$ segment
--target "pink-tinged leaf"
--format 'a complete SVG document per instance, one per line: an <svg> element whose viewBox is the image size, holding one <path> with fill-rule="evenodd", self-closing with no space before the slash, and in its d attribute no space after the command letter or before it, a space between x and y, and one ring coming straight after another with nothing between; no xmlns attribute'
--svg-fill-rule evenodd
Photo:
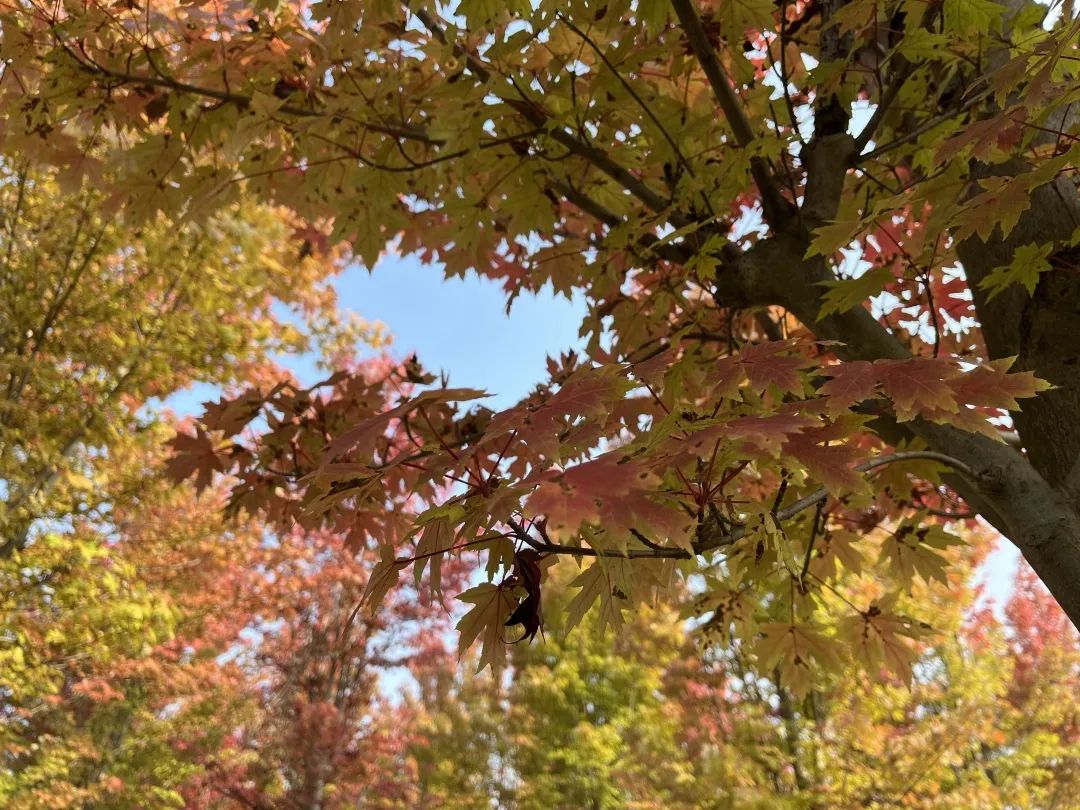
<svg viewBox="0 0 1080 810"><path fill-rule="evenodd" d="M207 432L201 426L197 426L195 435L178 433L170 443L174 453L166 462L166 472L173 480L182 481L190 477L195 476L195 486L198 491L204 490L211 484L214 472L224 472L228 467L226 460L217 451L215 444Z"/></svg>
<svg viewBox="0 0 1080 810"><path fill-rule="evenodd" d="M632 386L617 367L600 367L581 370L573 373L553 396L548 401L545 408L549 416L559 417L578 416L602 416L608 411L611 402L622 397Z"/></svg>
<svg viewBox="0 0 1080 810"><path fill-rule="evenodd" d="M851 468L864 456L859 449L847 442L833 443L847 438L845 430L835 425L807 429L790 437L783 446L783 452L793 457L806 467L810 476L834 494L865 489L866 485L865 479Z"/></svg>
<svg viewBox="0 0 1080 810"><path fill-rule="evenodd" d="M391 409L375 415L361 422L338 436L328 445L324 458L324 463L329 463L346 452L354 452L361 457L368 457L374 451L376 442L385 432L391 420L429 405L450 402L464 402L488 396L485 392L475 389L464 389L445 388L427 391Z"/></svg>
<svg viewBox="0 0 1080 810"><path fill-rule="evenodd" d="M875 365L877 376L885 392L892 401L898 421L909 421L925 411L957 413L958 407L951 383L957 372L951 365L939 358L912 358L914 359L877 361Z"/></svg>
<svg viewBox="0 0 1080 810"><path fill-rule="evenodd" d="M230 437L241 431L257 414L263 402L262 394L257 389L253 389L233 399L222 398L215 402L204 402L204 414L201 421L210 430L220 431L225 437Z"/></svg>
<svg viewBox="0 0 1080 810"><path fill-rule="evenodd" d="M852 405L875 396L877 378L874 365L866 361L852 361L825 367L822 372L831 378L821 386L820 393L828 400L828 412L833 416L849 409Z"/></svg>
<svg viewBox="0 0 1080 810"><path fill-rule="evenodd" d="M715 428L720 437L726 437L731 440L740 440L753 449L759 452L775 456L779 454L785 441L792 435L804 429L817 425L817 420L807 415L792 413L780 413L764 416L744 416Z"/></svg>
<svg viewBox="0 0 1080 810"><path fill-rule="evenodd" d="M676 358L676 353L670 347L649 359L633 365L632 370L634 377L649 386L654 392L659 393L663 390L665 374Z"/></svg>
<svg viewBox="0 0 1080 810"><path fill-rule="evenodd" d="M705 374L704 387L713 399L732 398L736 396L740 387L746 378L746 369L740 362L738 357L725 357L719 359L705 368Z"/></svg>
<svg viewBox="0 0 1080 810"><path fill-rule="evenodd" d="M743 347L738 358L746 370L750 384L760 393L773 384L783 393L799 394L804 390L804 377L800 371L814 365L814 361L803 356L788 354L794 347L793 341L776 341Z"/></svg>
<svg viewBox="0 0 1080 810"><path fill-rule="evenodd" d="M1052 387L1047 381L1037 378L1031 371L1008 373L1008 369L1014 364L1016 358L1004 358L986 362L958 376L950 381L955 396L958 402L978 407L998 408L1005 410L1018 410L1020 406L1017 400L1031 397Z"/></svg>
<svg viewBox="0 0 1080 810"><path fill-rule="evenodd" d="M592 419L599 428L613 411L616 403L621 402L633 385L619 366L579 369L566 379L557 392L539 403L533 401L503 412L494 417L486 433L489 438L514 431L518 439L533 451L554 459L560 457L560 436L567 427L581 418Z"/></svg>
<svg viewBox="0 0 1080 810"><path fill-rule="evenodd" d="M669 542L684 548L689 548L691 523L685 514L654 499L653 493L660 481L643 466L635 462L619 463L614 455L606 455L595 460L576 465L553 479L544 481L528 499L527 506L534 514L547 516L547 530L556 538L572 537L584 523L598 525L615 546L624 547L633 530L643 533L657 543Z"/></svg>

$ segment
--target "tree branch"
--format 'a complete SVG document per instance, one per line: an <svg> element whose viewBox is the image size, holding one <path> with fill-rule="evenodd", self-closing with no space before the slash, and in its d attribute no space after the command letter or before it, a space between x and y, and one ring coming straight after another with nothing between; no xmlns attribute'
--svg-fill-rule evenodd
<svg viewBox="0 0 1080 810"><path fill-rule="evenodd" d="M541 544L529 543L538 550L545 553L581 557L605 557L627 559L688 559L737 542L753 530L742 524L729 531L722 531L699 539L693 544L694 554L682 548L666 547L657 548L653 543L642 543L651 547L644 549L629 549L625 551L572 546L551 543ZM973 483L979 482L982 476L962 461L942 453L924 450L898 452L869 460L853 467L856 472L868 473L893 463L917 460L935 461L949 467ZM827 500L830 492L823 487L787 506L774 512L778 521L788 520L803 511ZM632 532L636 537L641 538L638 532Z"/></svg>
<svg viewBox="0 0 1080 810"><path fill-rule="evenodd" d="M865 474L893 463L916 460L926 460L935 461L948 466L965 478L976 484L982 476L960 460L939 452L917 450L915 451L902 451L872 459L855 466L854 470ZM694 545L695 551L699 554L732 544L746 536L750 530L747 526L737 526L729 532L723 532L700 540ZM823 487L814 492L775 512L776 521L788 520L803 511L827 500L830 492Z"/></svg>
<svg viewBox="0 0 1080 810"><path fill-rule="evenodd" d="M726 73L710 41L695 7L690 0L672 0L672 6L679 20L691 49L701 65L716 98L726 117L739 146L746 147L755 139L755 134Z"/></svg>
<svg viewBox="0 0 1080 810"><path fill-rule="evenodd" d="M748 147L755 138L755 134L727 75L710 41L695 7L690 0L671 0L673 8L679 20L691 49L701 65L715 97L726 117L739 147ZM767 220L775 227L779 227L791 210L791 205L783 198L774 182L766 162L761 157L750 158L751 174L761 194Z"/></svg>
<svg viewBox="0 0 1080 810"><path fill-rule="evenodd" d="M676 212L669 212L670 205L668 200L615 161L606 153L552 121L542 109L519 89L515 83L510 83L518 98L512 98L501 92L495 91L500 100L573 154L582 158L620 185L653 212L665 214L672 225L678 229L696 223L695 219ZM455 41L453 48L455 55L465 59L468 67L484 82L489 81L494 73L492 68ZM449 44L445 32L439 22L423 9L419 9L414 12L417 18L441 44Z"/></svg>

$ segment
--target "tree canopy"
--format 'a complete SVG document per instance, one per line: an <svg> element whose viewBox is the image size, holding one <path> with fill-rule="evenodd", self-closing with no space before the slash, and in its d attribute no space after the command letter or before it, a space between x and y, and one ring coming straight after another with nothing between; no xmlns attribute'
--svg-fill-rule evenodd
<svg viewBox="0 0 1080 810"><path fill-rule="evenodd" d="M458 625L461 651L478 644L477 665L500 668L513 644L588 619L618 629L662 602L688 602L685 616L739 642L800 701L820 681L856 668L910 682L921 651L946 628L912 596L954 574L955 548L980 520L1013 541L1072 621L1080 625L1080 340L1072 326L1080 296L1076 45L1080 28L1072 8L987 0L910 0L511 2L464 0L452 8L383 0L52 4L17 0L1 9L0 149L13 167L34 156L64 189L102 188L102 211L136 228L202 227L253 199L285 213L305 260L342 251L370 266L388 247L499 281L512 298L545 286L586 296L585 351L551 360L548 379L518 405L496 414L482 406L482 392L451 387L415 359L344 368L316 386L263 379L211 405L199 423L176 438L170 471L205 488L226 473L232 513L287 531L329 532L370 561L362 598L372 612L412 574L425 599L439 600L446 584L465 606ZM544 599L555 561L576 559L569 600ZM443 576L477 559L483 582Z"/></svg>

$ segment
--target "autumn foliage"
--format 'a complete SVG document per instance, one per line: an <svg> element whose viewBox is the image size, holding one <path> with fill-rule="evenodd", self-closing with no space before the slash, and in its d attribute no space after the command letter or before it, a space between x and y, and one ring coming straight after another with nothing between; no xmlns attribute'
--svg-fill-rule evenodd
<svg viewBox="0 0 1080 810"><path fill-rule="evenodd" d="M14 0L0 6L0 573L4 629L0 637L0 798L13 807L321 808L362 806L533 807L1067 807L1076 795L1080 588L1080 358L1078 22L1074 9L1012 0L755 0L463 1L450 7L388 0L66 3ZM549 360L546 377L515 405L496 411L445 373L387 351L380 331L337 312L331 278L350 261L371 266L390 250L490 280L514 300L547 287L586 301L580 347ZM1025 560L1004 606L976 604L975 577L995 536L1013 544ZM196 418L175 420L159 403L195 382L218 389ZM278 361L307 351L323 377L299 379Z"/></svg>

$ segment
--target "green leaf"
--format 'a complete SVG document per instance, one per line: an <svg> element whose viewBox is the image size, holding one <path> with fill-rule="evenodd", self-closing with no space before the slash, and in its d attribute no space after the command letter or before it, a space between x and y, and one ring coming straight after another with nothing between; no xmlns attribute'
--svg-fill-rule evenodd
<svg viewBox="0 0 1080 810"><path fill-rule="evenodd" d="M1007 9L1002 5L988 0L944 0L943 6L946 26L952 34L985 35L988 31L1001 31L1002 16Z"/></svg>
<svg viewBox="0 0 1080 810"><path fill-rule="evenodd" d="M575 595L567 607L565 629L567 634L579 624L588 610L596 601L606 584L606 577L603 569L599 562L594 562L572 581L571 586L580 589Z"/></svg>
<svg viewBox="0 0 1080 810"><path fill-rule="evenodd" d="M813 238L804 258L810 258L817 255L826 256L831 256L839 250L852 244L863 228L863 222L858 218L850 220L839 220L815 229Z"/></svg>
<svg viewBox="0 0 1080 810"><path fill-rule="evenodd" d="M389 590L397 584L399 574L409 563L396 560L394 549L391 544L383 544L380 548L380 560L373 569L364 592L361 598L361 602L367 605L368 610L373 613L378 609Z"/></svg>
<svg viewBox="0 0 1080 810"><path fill-rule="evenodd" d="M1054 248L1054 243L1037 244L1029 243L1016 249L1011 263L1007 266L1000 266L996 268L980 282L980 286L989 293L988 300L992 300L1005 289L1015 283L1021 284L1030 295L1034 294L1041 274L1051 269L1048 259Z"/></svg>
<svg viewBox="0 0 1080 810"><path fill-rule="evenodd" d="M828 290L822 297L822 304L819 314L823 317L830 314L845 312L861 304L882 291L886 284L894 280L893 273L888 268L878 267L867 271L861 276L836 281L818 282Z"/></svg>

